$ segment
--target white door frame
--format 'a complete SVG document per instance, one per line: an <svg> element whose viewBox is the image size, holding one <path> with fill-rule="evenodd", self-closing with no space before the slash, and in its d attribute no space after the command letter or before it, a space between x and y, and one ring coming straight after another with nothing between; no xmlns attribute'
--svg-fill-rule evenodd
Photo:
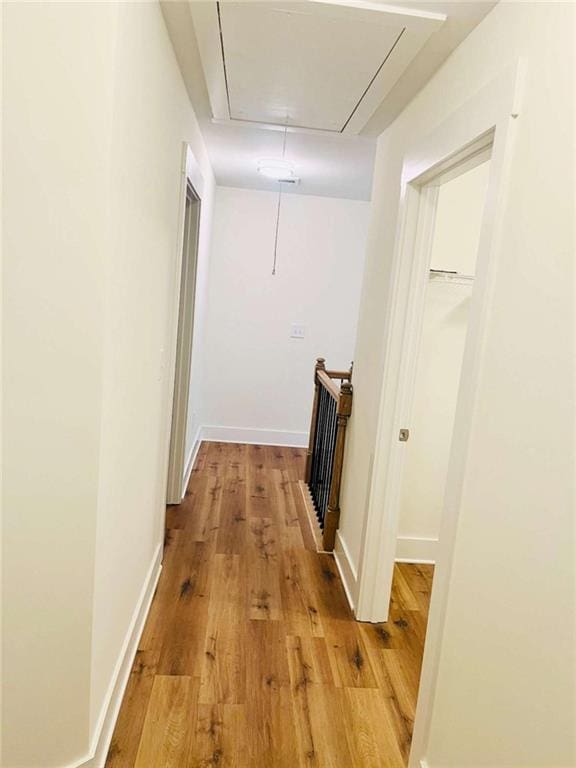
<svg viewBox="0 0 576 768"><path fill-rule="evenodd" d="M491 160L486 202L481 228L476 275L453 434L438 560L434 581L426 649L431 643L430 629L435 622L442 626L453 544L466 465L468 439L471 431L497 260L503 209L508 190L507 177L513 149L514 124L518 116L523 67L518 63L472 97L429 135L413 144L405 154L401 184L401 202L392 276L391 305L385 348L385 373L381 393L374 461L360 563L356 618L365 621L386 621L388 617L397 539L402 470L406 444L398 441L399 429L410 426L410 415L437 198L437 188L432 181L440 175L445 181L450 168L455 176L463 171L465 162L472 168L491 144Z"/></svg>
<svg viewBox="0 0 576 768"><path fill-rule="evenodd" d="M194 329L194 316L198 251L201 223L202 198L204 193L204 180L189 144L184 144L180 192L178 249L176 260L176 269L175 290L173 298L173 334L171 376L172 386L169 399L170 406L168 414L168 458L166 503L180 503L184 495L187 478L187 459L185 449L189 396L191 376L191 365ZM186 220L186 204L190 188L199 207L195 235L195 257L190 259L190 253L184 253L186 238L185 228ZM186 307L192 305L192 314L186 318Z"/></svg>

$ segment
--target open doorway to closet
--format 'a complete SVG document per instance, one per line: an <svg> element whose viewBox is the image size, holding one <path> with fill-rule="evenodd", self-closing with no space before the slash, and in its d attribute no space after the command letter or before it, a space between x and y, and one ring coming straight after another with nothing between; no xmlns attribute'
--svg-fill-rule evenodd
<svg viewBox="0 0 576 768"><path fill-rule="evenodd" d="M451 445L474 281L481 226L489 176L489 159L477 166L449 179L438 187L436 209L431 246L430 265L426 281L420 340L416 356L414 390L401 485L396 561L434 563L437 558Z"/></svg>
<svg viewBox="0 0 576 768"><path fill-rule="evenodd" d="M441 127L425 144L406 157L399 228L395 256L397 266L392 284L387 335L387 373L383 380L378 428L355 615L360 621L383 622L388 621L394 562L431 563L448 567L466 453L462 447L468 439L483 334L485 327L493 262L490 249L496 220L493 200L502 172L502 155L494 155L495 127L491 127L451 152L446 152L458 133L466 134L455 114L453 122ZM438 567L434 573L434 585L438 584Z"/></svg>

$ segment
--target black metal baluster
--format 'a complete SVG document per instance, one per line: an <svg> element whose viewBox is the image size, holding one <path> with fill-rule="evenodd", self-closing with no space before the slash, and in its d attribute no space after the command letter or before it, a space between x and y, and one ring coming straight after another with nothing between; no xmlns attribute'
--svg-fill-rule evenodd
<svg viewBox="0 0 576 768"><path fill-rule="evenodd" d="M325 432L326 424L327 406L326 397L323 402L324 410L323 431L321 445L321 449L319 453L319 477L317 497L317 515L321 528L323 523L323 511L322 507L323 497L323 483L324 461L324 454Z"/></svg>
<svg viewBox="0 0 576 768"><path fill-rule="evenodd" d="M320 501L321 479L322 463L321 465L323 443L325 434L326 394L324 387L320 388L319 404L318 421L317 438L314 455L314 468L312 488L311 487L314 502L318 513L320 510Z"/></svg>
<svg viewBox="0 0 576 768"><path fill-rule="evenodd" d="M338 421L338 402L324 386L320 385L318 400L318 408L315 431L315 437L311 465L309 487L321 529L324 528L325 517L328 506L333 472Z"/></svg>
<svg viewBox="0 0 576 768"><path fill-rule="evenodd" d="M328 432L330 416L330 396L326 392L326 410L324 428L324 432L321 463L322 482L320 490L319 509L319 513L321 528L323 528L325 513L325 495L326 479L327 457Z"/></svg>
<svg viewBox="0 0 576 768"><path fill-rule="evenodd" d="M325 411L324 432L322 450L322 462L321 489L320 506L321 526L323 529L326 509L326 494L329 446L329 429L331 414L331 409L332 399L329 393L325 389Z"/></svg>
<svg viewBox="0 0 576 768"><path fill-rule="evenodd" d="M328 506L333 466L336 431L337 414L336 401L330 397L330 416L327 428L327 454L325 482L325 490L323 502L323 519L325 516L326 510Z"/></svg>
<svg viewBox="0 0 576 768"><path fill-rule="evenodd" d="M324 455L323 456L323 480L321 506L322 512L322 526L323 526L329 499L332 455L332 446L331 442L332 434L332 427L335 410L335 402L332 396L328 395L328 410L325 428Z"/></svg>
<svg viewBox="0 0 576 768"><path fill-rule="evenodd" d="M326 393L324 389L322 389L322 433L320 437L318 461L318 475L316 501L316 509L317 517L321 527L322 527L322 491L323 459L324 455L323 452L325 436L325 426L327 410Z"/></svg>
<svg viewBox="0 0 576 768"><path fill-rule="evenodd" d="M332 412L334 401L332 397L328 393L327 398L327 416L325 428L324 462L323 467L323 483L322 506L322 527L324 526L329 490L330 447L330 428L332 417Z"/></svg>
<svg viewBox="0 0 576 768"><path fill-rule="evenodd" d="M318 470L318 448L321 431L321 410L322 390L320 387L318 398L318 409L316 421L316 428L315 439L313 449L310 483L310 491L315 502Z"/></svg>
<svg viewBox="0 0 576 768"><path fill-rule="evenodd" d="M315 370L315 391L311 425L313 432L309 439L306 472L306 480L317 519L323 532L322 541L327 550L333 550L338 525L340 508L339 503L345 433L352 406L352 398L351 373L326 371L323 358L318 358ZM338 378L341 382L340 388L331 382Z"/></svg>

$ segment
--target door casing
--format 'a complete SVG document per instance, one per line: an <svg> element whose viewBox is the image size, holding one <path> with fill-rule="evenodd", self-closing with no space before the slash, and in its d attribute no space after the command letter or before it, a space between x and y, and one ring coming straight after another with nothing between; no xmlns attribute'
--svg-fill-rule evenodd
<svg viewBox="0 0 576 768"><path fill-rule="evenodd" d="M171 369L173 373L173 387L170 394L169 424L168 429L169 439L166 493L166 503L171 504L180 503L185 493L191 459L185 452L191 378L192 356L194 341L194 319L196 303L196 291L202 198L204 187L203 177L189 145L185 144L183 148L179 218L179 248L176 261L177 275L173 300L174 304L173 359Z"/></svg>
<svg viewBox="0 0 576 768"><path fill-rule="evenodd" d="M409 768L420 768L426 745L448 595L454 544L467 461L467 450L473 421L499 253L505 204L509 191L509 170L513 154L515 127L521 116L521 98L525 64L520 60L475 94L426 137L414 142L405 155L402 172L400 210L392 270L392 284L385 345L386 373L382 382L373 468L371 474L357 585L356 618L363 621L384 622L388 617L397 540L402 468L406 444L398 440L399 429L410 426L410 409L412 401L439 184L490 158L489 182L480 235L477 268L452 441L438 559L435 570L422 672Z"/></svg>

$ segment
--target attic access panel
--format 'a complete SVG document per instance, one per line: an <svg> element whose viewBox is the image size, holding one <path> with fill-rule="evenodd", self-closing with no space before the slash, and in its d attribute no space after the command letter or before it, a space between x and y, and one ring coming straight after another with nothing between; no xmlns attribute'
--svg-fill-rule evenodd
<svg viewBox="0 0 576 768"><path fill-rule="evenodd" d="M214 117L221 120L295 126L333 133L358 133L366 123L433 31L445 20L442 15L370 3L325 2L321 0L301 2L246 2L190 3Z"/></svg>

